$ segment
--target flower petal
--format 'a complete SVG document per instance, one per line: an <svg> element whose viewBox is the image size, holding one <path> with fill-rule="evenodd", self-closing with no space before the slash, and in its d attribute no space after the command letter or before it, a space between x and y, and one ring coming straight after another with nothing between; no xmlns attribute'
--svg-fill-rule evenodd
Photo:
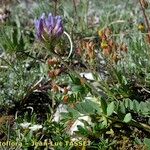
<svg viewBox="0 0 150 150"><path fill-rule="evenodd" d="M55 33L57 37L61 36L63 32L63 28L61 27L55 32L57 33Z"/></svg>
<svg viewBox="0 0 150 150"><path fill-rule="evenodd" d="M55 21L54 16L53 17L51 13L50 13L47 20L47 27L49 27L54 28L54 24L55 26L54 21Z"/></svg>

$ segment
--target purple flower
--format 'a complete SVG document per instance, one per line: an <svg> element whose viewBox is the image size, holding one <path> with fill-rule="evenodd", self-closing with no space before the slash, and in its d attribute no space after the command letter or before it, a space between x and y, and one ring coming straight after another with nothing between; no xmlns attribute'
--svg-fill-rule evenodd
<svg viewBox="0 0 150 150"><path fill-rule="evenodd" d="M62 18L59 16L54 16L50 13L48 16L48 17L47 19L44 13L43 13L41 17L39 18L41 19L36 20L35 23L36 33L37 39L44 41L48 41L55 38L59 38L63 33L63 27Z"/></svg>

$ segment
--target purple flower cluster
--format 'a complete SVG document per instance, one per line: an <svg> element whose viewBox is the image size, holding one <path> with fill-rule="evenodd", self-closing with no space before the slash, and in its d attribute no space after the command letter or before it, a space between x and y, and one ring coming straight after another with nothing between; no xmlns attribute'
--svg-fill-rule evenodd
<svg viewBox="0 0 150 150"><path fill-rule="evenodd" d="M48 16L48 17L47 19L44 13L43 13L41 17L39 17L41 18L35 21L36 35L38 40L44 41L48 41L55 38L59 38L63 33L63 27L62 18L59 16L54 16L50 13Z"/></svg>

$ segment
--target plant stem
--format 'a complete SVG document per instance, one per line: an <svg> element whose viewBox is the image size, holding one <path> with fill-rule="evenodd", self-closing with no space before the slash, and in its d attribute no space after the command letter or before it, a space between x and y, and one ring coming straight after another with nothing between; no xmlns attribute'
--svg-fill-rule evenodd
<svg viewBox="0 0 150 150"><path fill-rule="evenodd" d="M21 53L31 58L40 62L45 63L45 61L41 59L35 57L23 51L20 51Z"/></svg>
<svg viewBox="0 0 150 150"><path fill-rule="evenodd" d="M70 57L73 51L73 43L71 38L69 34L65 31L64 32L64 33L67 37L70 43L70 51L68 56L67 59Z"/></svg>
<svg viewBox="0 0 150 150"><path fill-rule="evenodd" d="M109 117L107 118L113 121L113 122L117 122L122 123L127 125L131 125L131 126L139 128L144 130L150 133L150 126L146 124L138 122L134 120L130 120L132 121L128 123L126 123L118 119L112 118L113 117Z"/></svg>
<svg viewBox="0 0 150 150"><path fill-rule="evenodd" d="M150 33L150 25L146 14L145 9L142 4L141 0L139 0L140 5L143 13L143 17L144 16L147 27L147 28Z"/></svg>
<svg viewBox="0 0 150 150"><path fill-rule="evenodd" d="M54 14L56 17L57 13L57 8L58 0L54 0L54 4L55 2L54 7Z"/></svg>
<svg viewBox="0 0 150 150"><path fill-rule="evenodd" d="M150 133L150 126L144 123L142 123L135 121L130 122L132 123L128 123L138 128L141 128Z"/></svg>
<svg viewBox="0 0 150 150"><path fill-rule="evenodd" d="M75 0L71 0L73 1L73 5L75 14L75 17L77 17L77 9Z"/></svg>
<svg viewBox="0 0 150 150"><path fill-rule="evenodd" d="M61 57L54 52L51 52L52 54L53 55L59 59L66 67L67 69L81 80L91 89L93 94L95 94L95 96L102 96L100 94L95 87L86 81L86 79L85 79L79 75L76 71L71 68L70 67ZM102 87L101 86L101 88L102 88Z"/></svg>

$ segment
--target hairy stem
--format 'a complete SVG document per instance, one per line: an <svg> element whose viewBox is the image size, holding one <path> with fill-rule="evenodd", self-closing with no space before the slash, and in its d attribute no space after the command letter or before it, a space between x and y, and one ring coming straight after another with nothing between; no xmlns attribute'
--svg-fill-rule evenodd
<svg viewBox="0 0 150 150"><path fill-rule="evenodd" d="M75 0L71 0L73 1L73 5L76 18L77 16L77 9Z"/></svg>
<svg viewBox="0 0 150 150"><path fill-rule="evenodd" d="M58 0L54 0L54 4L55 2L54 7L54 14L56 17L57 13L57 10Z"/></svg>

